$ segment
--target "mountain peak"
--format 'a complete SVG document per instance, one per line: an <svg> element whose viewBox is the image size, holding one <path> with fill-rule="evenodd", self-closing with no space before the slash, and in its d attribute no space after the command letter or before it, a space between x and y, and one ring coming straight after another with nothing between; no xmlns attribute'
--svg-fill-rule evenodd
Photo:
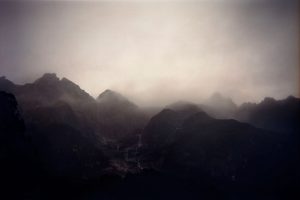
<svg viewBox="0 0 300 200"><path fill-rule="evenodd" d="M109 89L107 89L98 96L101 97L107 95L111 95L116 93L118 93L114 91Z"/></svg>
<svg viewBox="0 0 300 200"><path fill-rule="evenodd" d="M45 83L54 83L60 81L60 80L55 73L45 73L41 78L37 79L34 83L42 84Z"/></svg>
<svg viewBox="0 0 300 200"><path fill-rule="evenodd" d="M208 101L208 104L212 106L219 107L232 107L230 108L236 109L237 107L236 105L231 98L227 98L222 95L221 93L217 92L216 92L212 94Z"/></svg>
<svg viewBox="0 0 300 200"><path fill-rule="evenodd" d="M234 103L231 98L224 97L221 93L217 92L214 93L210 96L209 101L216 102L230 102Z"/></svg>
<svg viewBox="0 0 300 200"><path fill-rule="evenodd" d="M119 107L128 108L137 108L137 106L121 94L112 90L108 89L106 90L100 94L97 98L98 103L103 105L104 106L108 108L108 107L121 108Z"/></svg>
<svg viewBox="0 0 300 200"><path fill-rule="evenodd" d="M182 115L187 116L194 114L198 112L202 111L196 104L184 101L178 101L166 107L167 108L175 111L182 114Z"/></svg>
<svg viewBox="0 0 300 200"><path fill-rule="evenodd" d="M15 86L14 83L9 80L4 76L1 76L0 79L0 90L7 91L11 91L14 86Z"/></svg>
<svg viewBox="0 0 300 200"><path fill-rule="evenodd" d="M128 101L124 96L117 92L109 89L106 89L105 91L100 94L97 98L98 101L115 100L122 101Z"/></svg>
<svg viewBox="0 0 300 200"><path fill-rule="evenodd" d="M221 93L217 92L216 92L212 94L210 98L213 99L224 99L223 95Z"/></svg>
<svg viewBox="0 0 300 200"><path fill-rule="evenodd" d="M6 78L6 76L0 76L0 82L8 82L13 83L11 81Z"/></svg>
<svg viewBox="0 0 300 200"><path fill-rule="evenodd" d="M267 104L271 103L275 103L276 101L274 98L270 97L265 97L263 101L261 103Z"/></svg>

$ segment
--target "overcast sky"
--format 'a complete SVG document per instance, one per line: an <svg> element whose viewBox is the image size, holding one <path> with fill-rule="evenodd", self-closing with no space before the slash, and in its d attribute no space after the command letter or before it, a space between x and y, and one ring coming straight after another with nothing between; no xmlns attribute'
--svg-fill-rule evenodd
<svg viewBox="0 0 300 200"><path fill-rule="evenodd" d="M259 101L266 96L281 98L291 95L298 96L299 86L299 37L299 24L297 0L218 0L178 1L164 0L120 1L113 0L109 1L71 1L63 2L43 1L6 3L0 1L0 74L19 84L33 81L46 72L55 72L60 77L67 77L93 96L97 95L108 88L122 93L141 105L164 104L181 99L198 102L217 91L232 97L235 102L240 103L244 101Z"/></svg>

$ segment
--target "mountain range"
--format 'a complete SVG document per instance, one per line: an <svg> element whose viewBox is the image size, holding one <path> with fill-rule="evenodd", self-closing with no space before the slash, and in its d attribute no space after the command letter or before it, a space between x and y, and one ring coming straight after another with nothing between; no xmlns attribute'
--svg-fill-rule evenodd
<svg viewBox="0 0 300 200"><path fill-rule="evenodd" d="M167 198L180 199L184 198L195 199L203 198L216 199L266 199L286 199L293 195L298 195L299 180L299 123L300 99L291 96L281 100L276 100L267 96L261 103L247 103L237 106L230 98L224 97L219 93L215 93L206 102L197 104L184 101L176 102L161 108L150 109L138 106L119 93L108 89L103 92L95 99L73 82L65 78L60 79L54 74L46 74L32 83L21 85L17 85L3 77L0 78L0 124L1 146L0 154L2 182L6 187L3 194L15 195L19 199L50 199L62 197L66 198L91 199L99 198L110 199L156 199ZM16 190L20 192L12 194Z"/></svg>

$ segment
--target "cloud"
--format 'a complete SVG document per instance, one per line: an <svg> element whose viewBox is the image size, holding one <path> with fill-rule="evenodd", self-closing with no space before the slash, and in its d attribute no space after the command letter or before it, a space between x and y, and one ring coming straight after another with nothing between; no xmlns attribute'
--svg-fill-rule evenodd
<svg viewBox="0 0 300 200"><path fill-rule="evenodd" d="M198 102L216 91L232 96L237 103L248 100L256 101L266 96L281 98L291 94L297 95L298 85L298 25L297 8L294 1L267 0L263 1L240 1L225 2L217 1L167 2L152 1L143 3L131 2L45 2L1 3L0 10L0 73L18 83L30 82L46 72L55 72L60 76L64 76L77 83L84 89L95 96L107 88L118 90L141 104L164 104L177 99L184 99Z"/></svg>

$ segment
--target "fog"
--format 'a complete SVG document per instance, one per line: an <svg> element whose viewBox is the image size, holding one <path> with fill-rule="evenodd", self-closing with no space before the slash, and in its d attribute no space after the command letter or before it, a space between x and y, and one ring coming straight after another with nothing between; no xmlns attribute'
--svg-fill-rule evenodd
<svg viewBox="0 0 300 200"><path fill-rule="evenodd" d="M291 95L299 96L299 37L299 21L297 0L282 1L272 0L253 1L249 0L213 1L155 1L146 0L142 1L68 1L0 2L0 74L19 84L32 82L46 72L55 72L60 77L67 77L93 96L97 96L107 88L120 92L140 105L159 105L181 100L200 102L216 91L231 97L237 104L246 101L259 101L266 96L281 98Z"/></svg>

